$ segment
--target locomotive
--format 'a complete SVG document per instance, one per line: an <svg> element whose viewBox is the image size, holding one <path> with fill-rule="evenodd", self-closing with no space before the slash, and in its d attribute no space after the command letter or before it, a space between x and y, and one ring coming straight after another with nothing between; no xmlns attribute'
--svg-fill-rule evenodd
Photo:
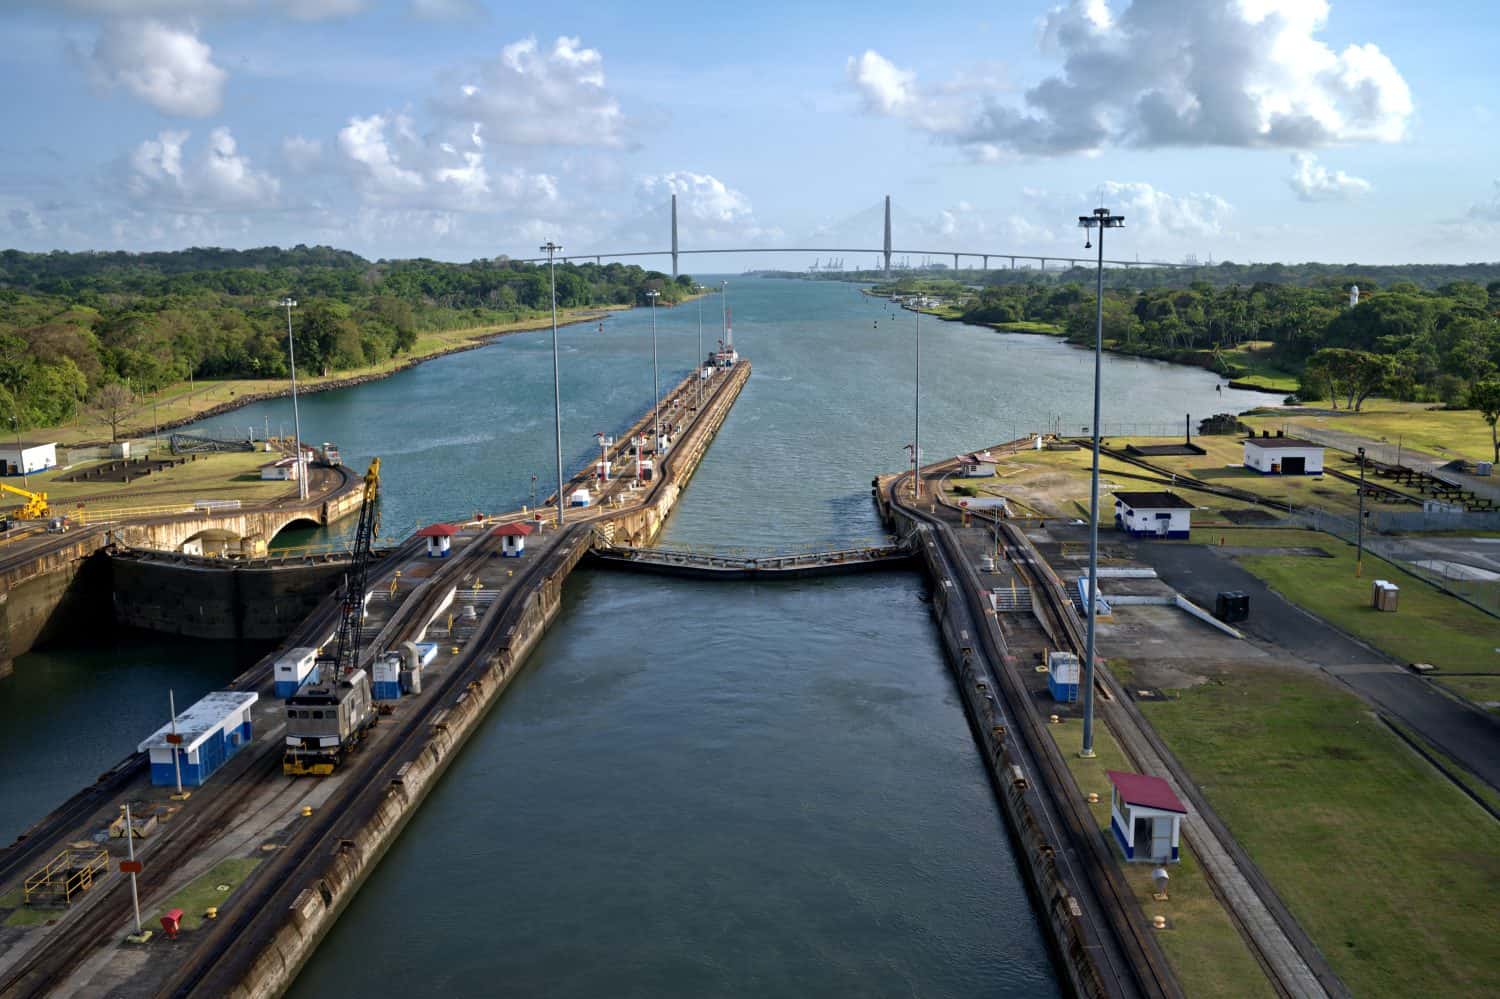
<svg viewBox="0 0 1500 999"><path fill-rule="evenodd" d="M285 700L286 730L283 772L289 776L313 775L326 776L333 773L344 757L357 746L378 719L372 700L370 680L365 670L356 669L341 680L328 682L316 681L305 685Z"/></svg>

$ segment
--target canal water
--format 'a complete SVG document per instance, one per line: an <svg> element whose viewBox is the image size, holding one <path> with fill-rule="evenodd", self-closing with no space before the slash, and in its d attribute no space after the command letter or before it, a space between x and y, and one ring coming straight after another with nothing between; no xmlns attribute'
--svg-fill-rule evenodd
<svg viewBox="0 0 1500 999"><path fill-rule="evenodd" d="M297 994L363 989L564 994L1051 994L1053 972L914 575L889 575L775 585L721 586L583 571L569 585L563 615L298 981ZM868 494L873 473L901 466L912 434L913 317L841 284L731 277L736 346L754 363L754 374L664 531L666 542L763 548L855 541L879 532ZM302 399L304 438L337 441L350 464L383 458L385 534L405 535L419 522L515 507L547 492L552 460L550 333L512 335L484 349L438 359L381 382ZM236 669L220 645L122 640L112 650L59 648L20 660L15 677L0 681L0 711L34 720L19 732L1 716L0 830L19 828L134 746L168 684L200 691ZM922 320L922 441L926 461L1053 424L1074 432L1089 423L1091 356L1052 340ZM565 461L570 471L593 454L593 432L621 430L651 400L651 312L641 310L561 331ZM1139 360L1106 357L1106 430L1180 427L1184 416L1243 410L1266 397L1217 389L1212 374ZM698 353L696 302L656 313L663 388L692 370ZM291 424L288 402L262 403L192 429L227 436ZM12 793L60 738L73 740L69 775L24 800ZM705 347L719 338L718 298L703 300Z"/></svg>

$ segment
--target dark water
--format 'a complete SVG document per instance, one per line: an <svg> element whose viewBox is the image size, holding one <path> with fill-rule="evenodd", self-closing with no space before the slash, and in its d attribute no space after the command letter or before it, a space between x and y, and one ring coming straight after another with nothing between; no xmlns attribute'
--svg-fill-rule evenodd
<svg viewBox="0 0 1500 999"><path fill-rule="evenodd" d="M1052 994L1054 976L914 576L855 578L773 586L716 586L583 572L570 581L564 614L299 980L296 993L607 994ZM901 466L911 436L912 313L896 316L847 285L741 279L731 284L736 340L756 371L666 529L667 541L764 547L863 538L878 531L868 493L873 473ZM550 333L534 333L431 362L371 386L303 397L304 438L337 441L349 463L383 458L386 533L406 535L416 523L528 502L534 472L545 495L552 461ZM1091 357L1052 340L923 321L923 445L928 460L1054 423L1075 431L1089 421ZM199 642L150 660L161 672L138 675L113 660L54 649L49 660L23 656L16 679L0 682L0 706L20 716L39 711L77 741L78 771L21 802L4 797L0 822L18 828L133 746L155 723L99 708L125 692L198 680L201 691L235 669ZM593 452L593 432L623 429L651 399L649 311L562 330L565 454L570 471ZM1106 358L1107 430L1181 427L1183 414L1236 410L1264 400L1248 393L1216 392L1212 375L1133 359ZM697 304L657 313L664 387L695 364ZM207 422L199 431L290 425L290 404L281 400ZM49 694L25 686L38 661L59 661L75 672ZM45 745L21 738L7 756L22 771ZM717 340L718 300L704 302L705 341Z"/></svg>

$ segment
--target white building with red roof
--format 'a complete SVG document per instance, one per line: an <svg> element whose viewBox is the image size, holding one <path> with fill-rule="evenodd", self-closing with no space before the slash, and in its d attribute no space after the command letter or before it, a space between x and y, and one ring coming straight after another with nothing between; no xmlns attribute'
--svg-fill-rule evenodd
<svg viewBox="0 0 1500 999"><path fill-rule="evenodd" d="M525 539L532 531L532 527L526 523L518 522L513 522L500 525L493 529L491 534L502 538L502 557L519 557L524 553Z"/></svg>
<svg viewBox="0 0 1500 999"><path fill-rule="evenodd" d="M427 538L427 552L429 557L447 557L451 552L451 538L459 532L459 528L456 524L442 523L436 523L416 531L417 536Z"/></svg>
<svg viewBox="0 0 1500 999"><path fill-rule="evenodd" d="M1187 810L1166 781L1158 777L1110 770L1106 773L1113 787L1111 801L1111 829L1127 861L1162 863L1180 861L1180 823Z"/></svg>

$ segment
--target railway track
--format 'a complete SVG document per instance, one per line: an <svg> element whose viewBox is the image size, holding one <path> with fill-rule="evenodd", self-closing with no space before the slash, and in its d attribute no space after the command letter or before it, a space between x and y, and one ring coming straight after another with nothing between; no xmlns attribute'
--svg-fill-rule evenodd
<svg viewBox="0 0 1500 999"><path fill-rule="evenodd" d="M1107 995L1181 997L1182 993L1156 939L1146 926L1133 894L1106 851L1093 819L1079 797L1067 793L1073 782L1063 760L1028 703L1023 684L1004 666L1006 651L996 623L988 619L980 603L978 579L948 526L938 517L906 503L900 496L900 485L910 480L910 471L888 484L889 503L925 527L947 579L962 591L963 616L969 633L983 647L985 667L993 686L1004 693L1009 720L1027 734L1010 744L1024 771L1040 778L1030 782L1035 794L1034 804L1044 832L1052 840L1054 861L1069 892L1077 899L1086 947L1093 960Z"/></svg>
<svg viewBox="0 0 1500 999"><path fill-rule="evenodd" d="M347 779L339 789L289 841L285 850L257 870L250 893L238 901L229 917L221 917L158 994L171 997L228 995L246 976L259 956L259 948L245 941L268 941L287 918L293 902L304 889L317 885L341 844L370 818L383 801L400 766L417 755L425 743L434 708L449 701L488 667L488 659L509 644L498 641L524 609L525 600L511 599L491 606L461 655L436 687L423 694L428 704L402 721L395 735L383 745L380 763L364 768L358 779ZM516 579L514 594L530 594L537 580L560 562L570 545L586 543L591 528L584 523L567 527L548 557L529 564Z"/></svg>

